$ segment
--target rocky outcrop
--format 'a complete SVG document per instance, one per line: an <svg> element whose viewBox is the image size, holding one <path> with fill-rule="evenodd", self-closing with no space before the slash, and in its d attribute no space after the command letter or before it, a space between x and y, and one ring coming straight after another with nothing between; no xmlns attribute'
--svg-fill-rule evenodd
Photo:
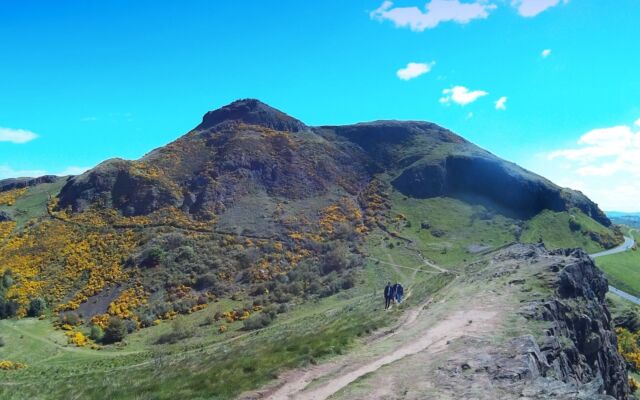
<svg viewBox="0 0 640 400"><path fill-rule="evenodd" d="M255 99L245 99L236 101L219 109L209 112L204 115L202 123L195 130L204 130L209 129L220 123L225 123L233 121L246 123L252 125L261 125L279 131L286 131L295 132L306 129L306 126L300 121Z"/></svg>
<svg viewBox="0 0 640 400"><path fill-rule="evenodd" d="M7 212L0 210L0 222L6 222L14 220L12 218Z"/></svg>
<svg viewBox="0 0 640 400"><path fill-rule="evenodd" d="M520 347L528 362L526 369L536 383L530 391L558 395L564 391L578 389L586 394L587 398L596 398L601 395L607 395L617 399L627 399L629 395L626 366L622 358L617 351L617 340L614 330L611 315L605 303L605 297L608 287L606 279L587 254L580 250L561 250L550 253L554 256L566 257L564 261L554 263L538 277L547 281L554 294L551 298L532 301L523 306L521 313L530 321L540 321L549 325L544 337L536 342L531 336L514 339L514 346ZM567 385L558 385L552 381L561 381Z"/></svg>
<svg viewBox="0 0 640 400"><path fill-rule="evenodd" d="M130 162L122 159L112 159L102 163L95 168L69 180L62 189L59 196L61 208L71 207L74 212L80 212L84 211L93 204L119 209L125 215L143 215L164 207L175 206L180 203L179 195L170 184L159 179L151 173L143 173Z"/></svg>
<svg viewBox="0 0 640 400"><path fill-rule="evenodd" d="M33 178L12 178L8 179L0 180L0 192L29 187L34 186L45 183L53 183L60 179L59 177L52 175L46 175L41 177Z"/></svg>
<svg viewBox="0 0 640 400"><path fill-rule="evenodd" d="M580 193L560 188L544 178L533 174L514 164L500 160L491 155L468 155L451 155L438 162L426 161L416 163L402 171L392 182L395 188L401 192L412 197L425 198L444 196L454 197L473 202L496 206L518 218L529 219L543 210L562 211L575 207L605 226L611 226L610 221L597 205Z"/></svg>

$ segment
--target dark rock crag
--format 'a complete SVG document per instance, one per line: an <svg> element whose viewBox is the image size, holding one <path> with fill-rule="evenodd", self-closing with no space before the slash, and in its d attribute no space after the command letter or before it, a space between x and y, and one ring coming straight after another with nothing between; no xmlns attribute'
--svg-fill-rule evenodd
<svg viewBox="0 0 640 400"><path fill-rule="evenodd" d="M548 298L529 301L523 307L520 312L527 320L549 326L541 340L529 335L513 339L511 346L514 354L501 359L502 366L493 378L500 380L526 377L531 383L523 393L529 399L559 398L598 399L610 399L627 400L630 394L625 363L617 351L617 341L611 315L605 303L605 295L608 289L607 281L588 255L581 250L558 250L548 254L553 257L561 257L561 261L555 261L543 271L536 273L537 277L547 282L554 294ZM537 247L534 257L548 257L543 249Z"/></svg>

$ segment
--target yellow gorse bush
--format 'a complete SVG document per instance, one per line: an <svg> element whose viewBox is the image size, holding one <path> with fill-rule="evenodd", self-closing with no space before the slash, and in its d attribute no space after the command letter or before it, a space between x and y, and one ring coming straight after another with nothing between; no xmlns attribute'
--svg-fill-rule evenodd
<svg viewBox="0 0 640 400"><path fill-rule="evenodd" d="M21 363L19 362L15 362L7 360L0 360L0 370L16 370L26 368L26 364Z"/></svg>
<svg viewBox="0 0 640 400"><path fill-rule="evenodd" d="M624 328L616 328L616 332L618 341L618 351L627 362L631 363L634 370L640 370L640 346L637 344L640 339L640 332L633 333Z"/></svg>
<svg viewBox="0 0 640 400"><path fill-rule="evenodd" d="M0 192L0 205L11 206L15 204L16 200L22 196L27 192L27 188L21 188L19 189L15 189L3 192Z"/></svg>

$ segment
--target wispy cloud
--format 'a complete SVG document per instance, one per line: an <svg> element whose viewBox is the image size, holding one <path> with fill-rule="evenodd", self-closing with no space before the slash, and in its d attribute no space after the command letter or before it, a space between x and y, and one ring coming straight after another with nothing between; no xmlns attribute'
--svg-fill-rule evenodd
<svg viewBox="0 0 640 400"><path fill-rule="evenodd" d="M396 74L399 79L404 80L410 80L418 77L431 71L432 68L435 64L435 62L425 63L421 63L409 62L406 67L398 70Z"/></svg>
<svg viewBox="0 0 640 400"><path fill-rule="evenodd" d="M9 142L17 144L21 144L26 143L35 139L39 136L33 132L27 130L19 129L6 128L0 127L0 142Z"/></svg>
<svg viewBox="0 0 640 400"><path fill-rule="evenodd" d="M506 103L508 99L506 96L502 96L496 101L495 105L495 109L498 110L506 110Z"/></svg>
<svg viewBox="0 0 640 400"><path fill-rule="evenodd" d="M497 7L484 0L479 0L469 3L463 3L458 0L433 0L427 3L424 11L415 6L407 7L394 7L393 2L386 0L378 8L370 13L371 18L376 20L383 21L387 20L393 22L396 27L407 27L414 31L420 32L437 27L441 22L454 22L462 24L466 24L475 19L484 19L488 17L490 11Z"/></svg>
<svg viewBox="0 0 640 400"><path fill-rule="evenodd" d="M41 169L16 169L6 164L2 164L0 167L0 179L30 177L37 177L47 175L67 176L70 175L78 175L90 169L90 167L69 166L59 171L53 172Z"/></svg>
<svg viewBox="0 0 640 400"><path fill-rule="evenodd" d="M580 176L609 176L619 173L629 174L640 177L640 132L634 132L631 126L622 125L606 128L594 129L581 136L577 143L578 147L567 149L562 149L551 152L548 156L548 160L562 159L570 163L571 168L575 170Z"/></svg>
<svg viewBox="0 0 640 400"><path fill-rule="evenodd" d="M567 4L569 0L512 0L512 6L516 8L519 14L524 17L533 17L548 9L557 5L562 2L563 4Z"/></svg>
<svg viewBox="0 0 640 400"><path fill-rule="evenodd" d="M639 128L640 126L640 118L638 119L634 122L634 125L638 126Z"/></svg>
<svg viewBox="0 0 640 400"><path fill-rule="evenodd" d="M550 49L544 49L541 53L541 57L544 58L546 58L550 56L552 52L552 50Z"/></svg>
<svg viewBox="0 0 640 400"><path fill-rule="evenodd" d="M88 117L84 117L79 121L84 122L93 122L98 120L98 118L93 116L86 116Z"/></svg>
<svg viewBox="0 0 640 400"><path fill-rule="evenodd" d="M488 92L481 90L476 90L472 91L467 88L463 86L454 86L454 87L442 90L443 96L439 99L440 103L445 104L455 103L459 105L464 106L474 102L481 97L486 96Z"/></svg>

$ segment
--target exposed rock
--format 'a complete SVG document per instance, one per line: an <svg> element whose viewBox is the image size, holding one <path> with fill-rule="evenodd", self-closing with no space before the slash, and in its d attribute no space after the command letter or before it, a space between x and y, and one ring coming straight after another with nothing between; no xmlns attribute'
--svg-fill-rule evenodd
<svg viewBox="0 0 640 400"><path fill-rule="evenodd" d="M242 99L234 102L217 110L206 113L201 124L195 129L200 130L208 129L218 124L231 121L235 121L250 124L261 125L279 131L290 131L295 132L306 129L306 126L300 121L255 99Z"/></svg>
<svg viewBox="0 0 640 400"><path fill-rule="evenodd" d="M0 210L0 222L5 222L14 220L12 218L7 212Z"/></svg>
<svg viewBox="0 0 640 400"><path fill-rule="evenodd" d="M420 198L428 198L440 196L448 196L503 208L503 212L507 212L518 218L529 218L544 210L562 211L576 207L605 226L610 226L611 222L599 208L585 196L578 192L562 189L546 179L531 173L514 164L500 160L491 154L452 154L441 160L419 162L404 170L392 183L396 189L405 194Z"/></svg>
<svg viewBox="0 0 640 400"><path fill-rule="evenodd" d="M626 366L623 360L617 351L617 339L614 332L610 314L605 303L605 295L608 287L606 279L587 254L580 250L561 250L550 253L567 257L566 262L556 262L548 267L547 278L556 296L540 301L534 301L524 304L520 313L530 320L551 322L546 338L540 343L540 349L533 345L531 338L519 339L520 343L528 349L526 353L536 360L536 366L530 368L532 376L536 377L557 379L569 385L560 391L573 390L568 387L575 387L576 398L597 398L602 395L608 395L618 399L627 399L629 395ZM549 379L540 379L535 383L542 385L526 395L532 398L559 396L557 383L550 385Z"/></svg>

